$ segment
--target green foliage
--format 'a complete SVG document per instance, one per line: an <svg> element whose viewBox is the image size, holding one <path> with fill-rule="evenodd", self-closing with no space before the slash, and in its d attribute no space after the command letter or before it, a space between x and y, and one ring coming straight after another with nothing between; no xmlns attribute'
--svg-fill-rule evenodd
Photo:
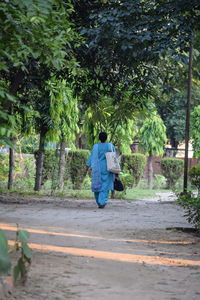
<svg viewBox="0 0 200 300"><path fill-rule="evenodd" d="M16 130L30 133L32 124L33 116L36 117L33 108L35 108L33 104L40 94L46 90L41 86L46 80L62 68L71 72L75 71L78 65L74 58L74 48L78 45L80 40L78 35L74 30L70 17L73 11L71 1L47 0L25 0L5 1L0 1L0 28L1 32L0 41L0 68L2 80L0 82L0 119L2 125L0 131L0 141L8 144L12 136L16 135Z"/></svg>
<svg viewBox="0 0 200 300"><path fill-rule="evenodd" d="M34 156L30 154L31 155L27 154L18 155L20 154L15 154L15 160L14 175L15 173L13 188L18 189L28 189L33 187L35 172L35 163ZM6 181L7 181L8 173L9 157L8 153L3 153L5 154L0 154L0 180L2 184Z"/></svg>
<svg viewBox="0 0 200 300"><path fill-rule="evenodd" d="M8 173L8 167L9 155L6 153L2 154L1 152L0 154L0 181L3 181L7 179Z"/></svg>
<svg viewBox="0 0 200 300"><path fill-rule="evenodd" d="M159 174L155 174L154 177L153 185L153 189L157 190L158 189L162 189L166 188L166 179L163 175Z"/></svg>
<svg viewBox="0 0 200 300"><path fill-rule="evenodd" d="M160 163L162 173L165 177L167 180L167 188L171 188L174 187L178 179L182 176L183 176L184 161L180 159L166 158L165 158L161 160L161 165Z"/></svg>
<svg viewBox="0 0 200 300"><path fill-rule="evenodd" d="M156 105L159 113L164 122L166 129L167 137L170 141L170 143L173 148L177 148L178 144L184 140L185 136L185 108L187 97L185 90L185 79L187 75L188 68L186 64L178 64L182 66L181 70L179 67L174 68L171 64L168 68L172 68L174 69L168 71L169 74L163 74L167 77L163 79L160 87L158 86L160 90L160 94L156 100ZM195 137L194 140L197 139L198 141L199 124L199 117L197 105L200 104L200 86L197 80L193 82L192 94L191 109L191 137L193 140L193 133ZM166 66L161 66L161 70L166 73Z"/></svg>
<svg viewBox="0 0 200 300"><path fill-rule="evenodd" d="M15 252L19 253L19 255L17 263L14 267L13 270L13 275L15 282L20 276L20 278L23 283L26 281L27 277L28 267L30 266L32 257L31 250L28 245L28 242L29 234L27 231L23 230L17 230L16 235L16 240L14 246L11 248L8 247L8 241L4 231L0 230L0 274L7 275L10 273L11 269L11 265L12 265L9 253Z"/></svg>
<svg viewBox="0 0 200 300"><path fill-rule="evenodd" d="M24 284L27 279L27 277L28 269L31 263L32 253L31 255L31 250L27 244L29 236L30 236L29 232L28 232L24 230L18 230L17 233L17 239L14 246L16 251L20 253L16 266L14 267L13 274L15 282L19 277Z"/></svg>
<svg viewBox="0 0 200 300"><path fill-rule="evenodd" d="M66 85L66 80L57 79L54 75L48 80L43 82L42 88L44 91L38 93L39 97L34 102L34 108L38 115L34 120L35 122L35 128L36 132L40 134L41 141L52 142L57 142L57 149L55 157L53 162L54 164L54 168L46 168L46 172L42 170L38 171L38 168L43 168L43 165L40 163L41 159L40 155L36 161L36 182L35 189L38 190L42 187L40 185L41 179L38 178L42 172L46 181L49 177L49 173L48 175L49 170L52 174L52 193L59 186L60 182L60 175L61 165L59 165L59 154L58 143L65 144L71 147L74 147L74 142L78 128L77 124L78 120L78 109L77 98L73 97L73 92L70 87ZM44 143L40 143L40 147L44 147ZM40 148L39 154L45 150Z"/></svg>
<svg viewBox="0 0 200 300"><path fill-rule="evenodd" d="M146 118L140 130L140 147L149 155L157 155L162 156L164 151L164 144L166 141L166 128L162 120L159 116L155 115L153 115L148 118Z"/></svg>
<svg viewBox="0 0 200 300"><path fill-rule="evenodd" d="M14 97L10 95L4 86L5 81L1 80L0 81L0 118L1 122L0 133L0 145L11 145L10 138L14 135L16 134L16 123L15 116L12 115L8 112L3 110L3 103L5 100L8 101L15 102L15 101Z"/></svg>
<svg viewBox="0 0 200 300"><path fill-rule="evenodd" d="M24 138L24 137L16 142L16 152L21 153L30 154L34 154L34 152L38 149L39 137L37 136L31 136Z"/></svg>
<svg viewBox="0 0 200 300"><path fill-rule="evenodd" d="M163 100L164 96L160 102L158 109L161 116L165 124L166 128L166 132L167 136L170 141L171 145L176 149L179 143L179 142L183 141L185 137L184 134L185 134L184 130L185 126L185 111L186 95L181 94L176 94L168 98Z"/></svg>
<svg viewBox="0 0 200 300"><path fill-rule="evenodd" d="M126 192L116 192L115 197L117 199L123 199L132 201L145 199L150 198L155 198L156 196L156 190L153 190L138 188L139 187L132 189L127 189Z"/></svg>
<svg viewBox="0 0 200 300"><path fill-rule="evenodd" d="M17 0L15 1L1 1L0 7L1 15L1 21L0 26L2 34L1 37L1 45L4 45L1 49L1 55L2 59L1 64L1 69L6 69L7 67L6 60L18 67L19 66L24 69L26 69L25 63L30 59L28 58L40 59L41 63L48 63L51 67L60 68L65 62L65 57L69 50L65 45L74 39L75 34L69 21L69 16L72 12L72 7L69 2L65 5L56 0L33 0L25 1Z"/></svg>
<svg viewBox="0 0 200 300"><path fill-rule="evenodd" d="M187 0L165 1L131 1L127 0L121 1L116 0L106 1L98 1L84 0L82 1L74 1L75 13L75 23L79 31L84 37L86 41L86 45L82 47L78 48L78 55L83 66L87 68L87 83L84 95L85 102L90 102L98 101L99 97L99 92L103 87L107 86L107 92L119 101L124 92L128 90L135 96L140 96L138 100L153 93L154 87L158 80L157 74L158 70L155 66L161 56L164 56L170 48L170 55L177 55L185 57L182 52L188 48L188 43L193 37L195 30L199 25L199 4L198 0L191 1ZM86 80L83 80L83 86Z"/></svg>
<svg viewBox="0 0 200 300"><path fill-rule="evenodd" d="M79 114L78 107L78 103L77 98L73 96L73 91L68 84L67 86L66 80L60 80L55 78L57 77L53 77L47 81L46 89L48 92L50 99L47 99L50 101L49 112L49 129L46 136L47 140L52 141L58 141L62 140L67 141L68 147L73 147L75 138L78 131L78 112Z"/></svg>
<svg viewBox="0 0 200 300"><path fill-rule="evenodd" d="M42 184L43 184L48 180L52 180L52 176L53 176L54 169L58 167L57 164L58 163L57 160L54 149L45 149L44 161L43 166L42 180Z"/></svg>
<svg viewBox="0 0 200 300"><path fill-rule="evenodd" d="M200 195L200 166L198 165L195 166L190 169L189 170L188 174L189 173L190 180L193 186L194 185L198 190L198 195Z"/></svg>
<svg viewBox="0 0 200 300"><path fill-rule="evenodd" d="M126 155L122 155L121 164L123 173L127 174L128 175L124 175L125 179L125 186L127 181L127 186L137 186L142 176L143 176L144 170L146 163L146 158L143 154L137 153L133 153L135 154ZM131 174L132 179L131 181L129 174L130 176Z"/></svg>
<svg viewBox="0 0 200 300"><path fill-rule="evenodd" d="M178 201L177 201L179 205L183 206L183 207L185 210L185 215L189 223L194 224L195 228L198 228L196 229L200 230L200 198L199 196L195 196L192 192L188 192L186 193L182 193L178 195Z"/></svg>
<svg viewBox="0 0 200 300"><path fill-rule="evenodd" d="M166 189L166 179L163 175L159 174L155 174L153 178L153 184L152 189L155 190L161 190ZM148 188L148 180L145 178L143 178L139 183L137 187L138 189L147 190ZM149 190L150 195L151 194L151 190Z"/></svg>
<svg viewBox="0 0 200 300"><path fill-rule="evenodd" d="M148 189L148 184L147 179L143 178L142 178L139 183L137 187L139 189L145 190Z"/></svg>
<svg viewBox="0 0 200 300"><path fill-rule="evenodd" d="M98 142L98 138L99 132L104 131L108 133L108 141L110 141L123 153L132 153L129 146L133 141L134 136L137 132L136 122L139 112L143 110L145 106L142 100L138 103L134 103L137 101L131 98L131 96L126 93L124 96L123 103L116 103L114 99L110 97L105 96L101 96L97 104L89 106L86 111L84 117L83 132L86 133L88 139L88 143L91 147L93 144Z"/></svg>
<svg viewBox="0 0 200 300"><path fill-rule="evenodd" d="M126 193L127 189L133 186L134 184L134 179L132 175L128 172L124 173L125 172L121 172L120 175L120 180L122 181L124 188L123 194L124 193ZM122 192L120 192L120 195L122 195Z"/></svg>
<svg viewBox="0 0 200 300"><path fill-rule="evenodd" d="M81 187L83 191L84 190L87 190L91 188L91 180L89 176L86 176Z"/></svg>
<svg viewBox="0 0 200 300"><path fill-rule="evenodd" d="M4 231L0 229L0 274L7 275L8 275L11 269L11 261L8 252L9 251L8 242L6 237Z"/></svg>
<svg viewBox="0 0 200 300"><path fill-rule="evenodd" d="M200 157L200 105L198 105L194 110L192 114L191 115L191 129L192 144L194 152L194 157Z"/></svg>
<svg viewBox="0 0 200 300"><path fill-rule="evenodd" d="M70 176L73 186L74 189L81 189L82 184L84 180L85 172L85 167L87 159L89 155L89 151L87 150L77 150L73 151L69 151L66 162L67 166L69 166L67 171L71 172L70 173Z"/></svg>
<svg viewBox="0 0 200 300"><path fill-rule="evenodd" d="M81 187L85 179L85 167L87 159L89 155L89 151L87 150L76 150L72 151L69 151L66 155L65 176L65 181L66 185L69 180L72 182L74 190L75 189L81 189ZM45 152L44 160L43 177L43 184L48 180L52 180L53 173L55 168L58 163L55 152L55 150L50 149L46 149Z"/></svg>
<svg viewBox="0 0 200 300"><path fill-rule="evenodd" d="M34 183L35 169L35 163L34 156L31 154L15 154L14 179L13 188L16 189L28 189L32 188ZM8 171L9 157L8 153L3 153L1 154L0 155L0 175L1 186L2 188L4 184L7 184Z"/></svg>
<svg viewBox="0 0 200 300"><path fill-rule="evenodd" d="M176 191L182 191L183 187L183 180L184 182L183 176L181 177L176 181L175 188L173 188L174 191L178 190Z"/></svg>

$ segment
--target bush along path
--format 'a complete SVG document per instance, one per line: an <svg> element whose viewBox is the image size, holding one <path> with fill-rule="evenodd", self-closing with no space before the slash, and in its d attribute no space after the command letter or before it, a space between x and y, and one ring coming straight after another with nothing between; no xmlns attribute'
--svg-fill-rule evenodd
<svg viewBox="0 0 200 300"><path fill-rule="evenodd" d="M191 182L194 187L196 187L197 191L196 193L189 191L190 192L185 192L178 194L178 202L185 210L185 215L189 223L193 224L195 226L196 230L200 232L200 166L198 165L196 166L195 166L189 170L189 175Z"/></svg>

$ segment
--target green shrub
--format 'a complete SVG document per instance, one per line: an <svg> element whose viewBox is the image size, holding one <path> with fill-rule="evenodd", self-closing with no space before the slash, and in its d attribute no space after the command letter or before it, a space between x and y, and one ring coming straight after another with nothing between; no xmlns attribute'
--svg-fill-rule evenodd
<svg viewBox="0 0 200 300"><path fill-rule="evenodd" d="M122 182L124 187L124 191L126 192L126 190L128 187L132 187L134 183L134 179L132 175L130 173L126 173L122 172L121 174L120 172L120 178Z"/></svg>
<svg viewBox="0 0 200 300"><path fill-rule="evenodd" d="M193 185L197 188L198 192L198 195L200 195L200 166L198 165L195 166L190 169L189 170L189 175L192 186Z"/></svg>
<svg viewBox="0 0 200 300"><path fill-rule="evenodd" d="M21 153L21 152L25 154L34 154L34 153L38 148L39 140L39 136L33 136L25 138L24 138L19 141L19 139L16 143L16 152Z"/></svg>
<svg viewBox="0 0 200 300"><path fill-rule="evenodd" d="M66 182L71 182L72 185L71 176L71 171L72 155L70 150L67 154L66 152L66 157L65 172L65 184L66 186Z"/></svg>
<svg viewBox="0 0 200 300"><path fill-rule="evenodd" d="M146 163L146 159L145 155L138 153L133 153L135 154L126 155L122 155L122 157L121 164L123 173L128 174L130 174L132 177L132 183L129 178L129 180L131 187L133 186L137 186L140 180L143 175Z"/></svg>
<svg viewBox="0 0 200 300"><path fill-rule="evenodd" d="M174 190L178 190L177 191L179 190L182 191L183 187L183 176L181 177L177 180L175 185Z"/></svg>
<svg viewBox="0 0 200 300"><path fill-rule="evenodd" d="M7 179L8 175L8 167L9 157L8 153L1 153L0 156L0 181L5 181Z"/></svg>
<svg viewBox="0 0 200 300"><path fill-rule="evenodd" d="M53 172L57 166L57 159L55 151L55 149L45 149L44 162L43 167L42 180L42 184L49 180L52 180Z"/></svg>
<svg viewBox="0 0 200 300"><path fill-rule="evenodd" d="M88 150L84 150L80 149L82 150L69 151L66 162L67 166L66 167L66 172L69 172L72 184L74 189L81 189L82 184L85 178L85 168L87 159L89 155L89 151Z"/></svg>
<svg viewBox="0 0 200 300"><path fill-rule="evenodd" d="M153 189L162 189L166 188L166 178L160 174L155 174L154 176L153 185Z"/></svg>
<svg viewBox="0 0 200 300"><path fill-rule="evenodd" d="M142 178L139 183L137 187L139 189L144 190L148 189L148 183L147 179L143 178Z"/></svg>
<svg viewBox="0 0 200 300"><path fill-rule="evenodd" d="M33 188L34 184L35 170L35 162L34 155L30 154L16 154L15 157L15 164L14 177L13 188L16 189L26 189Z"/></svg>
<svg viewBox="0 0 200 300"><path fill-rule="evenodd" d="M88 176L87 175L84 179L82 186L83 191L84 190L87 190L91 188L91 178Z"/></svg>
<svg viewBox="0 0 200 300"><path fill-rule="evenodd" d="M89 151L87 150L77 150L73 151L69 151L66 155L65 174L65 185L68 185L69 182L72 182L73 188L76 189L80 189L83 182L84 181L85 169L86 162L89 155ZM46 149L45 152L44 160L43 175L43 182L44 186L46 186L46 182L53 179L56 168L58 170L59 158L60 157L56 156L56 153L54 149Z"/></svg>
<svg viewBox="0 0 200 300"><path fill-rule="evenodd" d="M190 223L194 224L197 229L200 230L200 166L198 165L189 169L189 176L192 184L196 187L198 191L197 195L191 192L187 192L181 193L178 196L178 204L179 204L184 207L185 211L186 211L185 215L189 223Z"/></svg>
<svg viewBox="0 0 200 300"><path fill-rule="evenodd" d="M34 156L30 154L19 154L15 153L14 177L13 188L16 189L21 189L32 188L34 184L35 168L35 163ZM0 180L2 187L6 183L8 178L9 164L9 155L10 154L6 153L4 154L0 154Z"/></svg>
<svg viewBox="0 0 200 300"><path fill-rule="evenodd" d="M161 169L162 173L165 177L167 180L167 188L171 188L174 187L177 181L183 174L184 165L184 161L180 159L169 158L165 158L161 160Z"/></svg>
<svg viewBox="0 0 200 300"><path fill-rule="evenodd" d="M192 192L189 192L185 193L180 193L178 196L178 201L177 201L179 205L183 206L183 207L185 210L185 215L184 215L187 219L189 223L194 224L195 228L198 228L196 229L200 230L200 197L197 195L196 197Z"/></svg>

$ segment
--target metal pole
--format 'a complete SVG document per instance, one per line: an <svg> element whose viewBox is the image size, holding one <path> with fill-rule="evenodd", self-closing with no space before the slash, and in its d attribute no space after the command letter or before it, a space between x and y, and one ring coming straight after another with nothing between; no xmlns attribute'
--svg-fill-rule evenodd
<svg viewBox="0 0 200 300"><path fill-rule="evenodd" d="M189 139L190 121L190 107L192 92L192 59L193 47L191 43L189 51L189 60L188 79L188 90L187 94L186 113L185 132L185 150L184 169L184 178L183 191L186 192L187 192L188 177L188 157Z"/></svg>

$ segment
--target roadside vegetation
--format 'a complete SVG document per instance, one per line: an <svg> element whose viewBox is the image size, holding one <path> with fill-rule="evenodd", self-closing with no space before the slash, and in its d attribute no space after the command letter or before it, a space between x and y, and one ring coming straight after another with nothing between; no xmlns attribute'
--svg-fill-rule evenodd
<svg viewBox="0 0 200 300"><path fill-rule="evenodd" d="M34 155L28 154L21 154L16 158L15 171L16 176L14 181L12 190L7 190L8 158L8 154L0 155L0 164L1 168L0 175L1 179L0 188L1 193L15 193L27 195L39 195L67 197L82 198L93 198L93 194L91 191L91 183L90 172L85 178L85 162L90 152L86 150L75 150L65 154L66 156L64 183L63 189L59 189L58 177L56 177L57 172L56 163L56 152L52 150L45 151L42 187L40 191L34 191L35 166ZM183 161L178 159L163 159L165 166L162 171L165 176L161 174L154 174L152 189L149 189L148 178L144 178L144 174L146 163L146 156L140 153L130 154L122 155L122 170L120 177L124 186L124 192L115 192L114 197L127 200L136 200L151 197L155 197L157 192L166 192L172 190L182 191L183 181L183 168L179 168L183 165ZM168 183L169 179L171 183L169 187ZM169 160L170 164L165 162ZM166 173L166 164L168 169Z"/></svg>
<svg viewBox="0 0 200 300"><path fill-rule="evenodd" d="M173 1L161 0L140 1L120 0L13 0L0 0L0 7L0 172L0 194L16 193L26 195L46 195L56 197L92 198L90 173L85 177L85 163L93 144L97 142L98 133L105 130L108 134L108 140L112 142L121 156L122 171L120 177L124 186L124 191L114 193L113 197L128 200L133 200L156 196L156 192L171 190L181 191L183 184L183 161L176 158L179 144L184 141L186 120L185 111L188 95L192 93L190 132L195 158L200 159L200 4L199 0L177 0ZM200 228L199 168L190 171L190 183L192 191L179 195L179 204L184 207L189 222ZM28 236L27 232L18 230L14 250L21 254L14 270L14 279L21 278L25 283L28 266L31 262L31 254L27 244ZM0 231L0 275L4 276L13 272L9 254L10 249L5 234ZM156 175L152 162L155 155L161 157L161 173ZM189 67L193 77L188 75L189 52L193 58L193 65ZM166 158L165 147L167 141L170 146L170 158ZM133 149L135 144L139 145L137 149ZM187 92L187 85L192 87Z"/></svg>

